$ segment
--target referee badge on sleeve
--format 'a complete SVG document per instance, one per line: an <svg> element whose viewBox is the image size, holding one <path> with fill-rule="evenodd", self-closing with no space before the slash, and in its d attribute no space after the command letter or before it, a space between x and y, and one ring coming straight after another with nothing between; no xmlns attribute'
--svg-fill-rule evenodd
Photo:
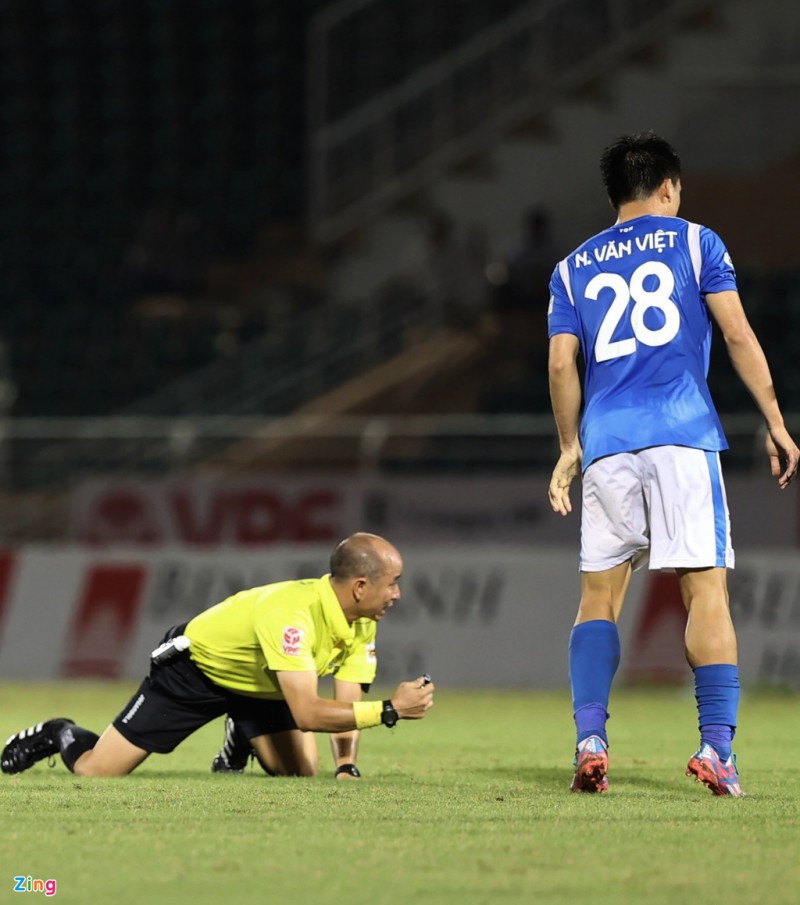
<svg viewBox="0 0 800 905"><path fill-rule="evenodd" d="M285 655L297 656L300 652L300 648L303 634L301 630L295 627L288 626L284 628L282 650Z"/></svg>
<svg viewBox="0 0 800 905"><path fill-rule="evenodd" d="M374 642L366 646L366 656L367 662L372 663L377 662L376 647Z"/></svg>

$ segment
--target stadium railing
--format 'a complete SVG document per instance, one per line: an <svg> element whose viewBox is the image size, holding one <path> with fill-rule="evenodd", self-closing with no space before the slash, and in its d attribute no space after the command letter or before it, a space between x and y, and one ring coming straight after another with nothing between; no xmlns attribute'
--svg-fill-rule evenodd
<svg viewBox="0 0 800 905"><path fill-rule="evenodd" d="M246 417L115 417L96 419L4 419L0 424L0 537L4 543L64 541L69 494L87 480L130 480L172 477L237 478L243 475L294 474L473 476L547 474L558 454L551 416L500 415L356 416L296 415L273 419ZM764 469L762 420L754 415L732 415L722 418L732 447L725 461L730 472ZM245 472L209 468L209 461L233 444L245 440L251 446L260 444L263 455ZM796 436L800 428L800 412L787 419Z"/></svg>

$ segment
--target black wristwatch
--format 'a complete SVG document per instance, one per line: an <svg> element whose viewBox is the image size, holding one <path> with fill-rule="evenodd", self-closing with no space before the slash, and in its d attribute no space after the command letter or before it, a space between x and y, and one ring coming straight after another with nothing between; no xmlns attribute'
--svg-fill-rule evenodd
<svg viewBox="0 0 800 905"><path fill-rule="evenodd" d="M393 728L396 724L399 718L399 716L390 699L383 701L383 708L381 716L381 720L384 726L388 728Z"/></svg>

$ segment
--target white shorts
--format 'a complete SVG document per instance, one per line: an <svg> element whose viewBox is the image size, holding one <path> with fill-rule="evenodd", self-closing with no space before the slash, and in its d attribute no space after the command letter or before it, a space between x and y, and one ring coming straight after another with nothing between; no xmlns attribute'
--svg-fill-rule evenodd
<svg viewBox="0 0 800 905"><path fill-rule="evenodd" d="M730 538L730 519L718 453L678 446L657 446L634 452L614 454L594 461L583 474L580 570L588 572L602 571L633 559L635 569L644 564L649 554L649 569L734 567L734 555Z"/></svg>

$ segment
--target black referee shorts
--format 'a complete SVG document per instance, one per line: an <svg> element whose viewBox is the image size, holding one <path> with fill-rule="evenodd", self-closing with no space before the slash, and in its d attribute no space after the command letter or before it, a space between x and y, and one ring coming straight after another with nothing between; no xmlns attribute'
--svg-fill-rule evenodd
<svg viewBox="0 0 800 905"><path fill-rule="evenodd" d="M188 736L211 720L228 713L249 738L298 728L286 701L253 698L241 695L217 685L196 666L185 652L166 663L153 667L130 700L113 722L113 726L131 743L151 753L169 753ZM164 640L180 634L185 625L169 631Z"/></svg>

